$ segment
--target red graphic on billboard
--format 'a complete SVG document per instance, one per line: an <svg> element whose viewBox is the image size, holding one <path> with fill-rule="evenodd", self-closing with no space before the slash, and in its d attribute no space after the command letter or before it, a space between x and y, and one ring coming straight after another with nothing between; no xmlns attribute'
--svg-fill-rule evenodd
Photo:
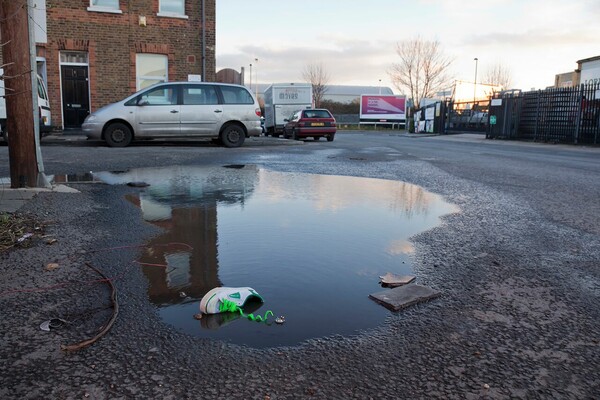
<svg viewBox="0 0 600 400"><path fill-rule="evenodd" d="M406 96L376 96L370 95L361 97L361 115L366 117L374 115L381 116L381 115L400 116L405 117L406 109Z"/></svg>
<svg viewBox="0 0 600 400"><path fill-rule="evenodd" d="M360 119L395 120L406 120L406 96L381 96L363 95L360 99Z"/></svg>

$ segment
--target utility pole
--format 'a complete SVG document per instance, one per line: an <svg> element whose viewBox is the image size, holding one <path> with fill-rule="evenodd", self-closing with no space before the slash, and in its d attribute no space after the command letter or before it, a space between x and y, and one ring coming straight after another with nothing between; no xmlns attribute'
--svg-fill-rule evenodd
<svg viewBox="0 0 600 400"><path fill-rule="evenodd" d="M34 64L31 59L30 48L30 35L28 10L31 6L31 1L0 0L0 34L5 45L2 47L4 66L5 95L7 115L7 130L9 138L9 157L11 184L11 188L36 187L45 185L45 178L42 171L38 171L38 165L36 143L36 136L34 120L37 116L34 111L34 103L32 85L36 71L32 71Z"/></svg>

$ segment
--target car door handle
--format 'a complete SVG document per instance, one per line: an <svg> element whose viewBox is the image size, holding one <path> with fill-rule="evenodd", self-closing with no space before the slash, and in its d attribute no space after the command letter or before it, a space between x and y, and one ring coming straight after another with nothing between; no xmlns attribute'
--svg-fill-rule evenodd
<svg viewBox="0 0 600 400"><path fill-rule="evenodd" d="M171 110L170 113L177 113L180 111L176 110Z"/></svg>
<svg viewBox="0 0 600 400"><path fill-rule="evenodd" d="M216 113L222 113L223 111L218 109L213 111Z"/></svg>

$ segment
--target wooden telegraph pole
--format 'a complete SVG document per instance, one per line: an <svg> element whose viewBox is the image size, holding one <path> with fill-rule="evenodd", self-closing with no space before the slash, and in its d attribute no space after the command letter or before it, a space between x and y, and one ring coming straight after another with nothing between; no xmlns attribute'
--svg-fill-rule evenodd
<svg viewBox="0 0 600 400"><path fill-rule="evenodd" d="M30 54L28 6L27 0L0 0L0 30L1 40L4 44L2 48L4 67L5 94L7 117L7 130L9 138L9 156L11 183L11 188L37 187L39 175L36 148L32 90L32 63Z"/></svg>

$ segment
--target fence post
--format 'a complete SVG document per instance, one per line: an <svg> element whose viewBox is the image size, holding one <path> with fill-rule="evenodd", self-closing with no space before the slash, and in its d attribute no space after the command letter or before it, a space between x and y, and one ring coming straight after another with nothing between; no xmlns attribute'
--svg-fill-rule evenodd
<svg viewBox="0 0 600 400"><path fill-rule="evenodd" d="M584 84L581 84L578 98L577 103L577 111L575 123L576 123L574 139L574 144L578 144L579 133L580 133L581 118L583 110L582 109L583 102L584 88Z"/></svg>
<svg viewBox="0 0 600 400"><path fill-rule="evenodd" d="M538 139L538 127L540 116L540 92L538 89L537 93L536 108L536 114L534 132L534 140L537 141Z"/></svg>

